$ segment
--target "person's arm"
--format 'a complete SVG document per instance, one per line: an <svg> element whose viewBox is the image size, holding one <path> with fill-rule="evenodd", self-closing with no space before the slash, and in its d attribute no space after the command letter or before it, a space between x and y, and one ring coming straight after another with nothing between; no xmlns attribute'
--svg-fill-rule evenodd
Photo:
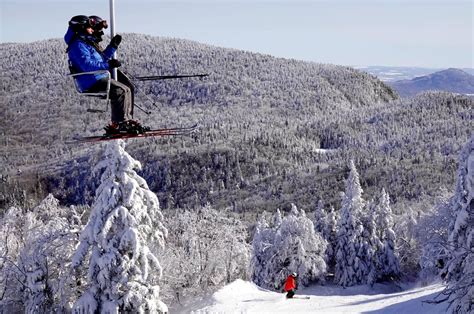
<svg viewBox="0 0 474 314"><path fill-rule="evenodd" d="M81 72L86 72L100 70L108 70L109 66L107 62L105 62L99 58L94 57L92 49L85 43L79 40L75 42L70 46L70 57L73 61L75 65L79 68Z"/></svg>
<svg viewBox="0 0 474 314"><path fill-rule="evenodd" d="M112 58L114 53L118 50L110 45L108 45L104 50L102 53L105 59L108 60Z"/></svg>
<svg viewBox="0 0 474 314"><path fill-rule="evenodd" d="M104 49L103 54L104 58L107 60L113 57L113 55L116 51L122 40L122 39L121 35L115 35L111 40L110 44Z"/></svg>

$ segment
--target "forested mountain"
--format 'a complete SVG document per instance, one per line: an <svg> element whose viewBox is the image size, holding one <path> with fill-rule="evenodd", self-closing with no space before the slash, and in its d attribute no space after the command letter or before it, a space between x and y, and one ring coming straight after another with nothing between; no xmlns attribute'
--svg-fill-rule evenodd
<svg viewBox="0 0 474 314"><path fill-rule="evenodd" d="M423 91L434 90L465 94L474 95L474 76L462 70L451 68L446 70L436 72L428 75L416 77L410 80L402 80L388 83L402 96L413 96Z"/></svg>
<svg viewBox="0 0 474 314"><path fill-rule="evenodd" d="M145 98L139 97L138 102L154 111L149 117L137 110L136 117L152 128L199 123L201 132L191 137L143 139L129 140L128 151L139 158L144 167L141 174L159 198L163 208L194 208L209 203L218 208L230 207L236 211L258 211L278 208L289 209L292 202L302 209L311 209L316 201L323 198L327 206L339 204L350 158L356 162L364 191L370 196L383 187L390 193L394 206L415 202L426 196L437 195L442 188L452 189L457 155L474 128L471 99L446 93L429 93L410 100L400 100L392 89L371 75L346 67L275 58L271 56L209 46L189 41L126 33L118 54L125 70L134 75L156 75L210 73L209 78L158 81L142 83L138 86L157 102L156 108ZM72 81L67 75L66 46L60 39L24 44L0 44L2 117L1 130L2 208L51 192L63 202L76 204L89 203L97 181L90 167L97 160L101 146L88 144L66 144L73 136L100 134L110 112L103 114L86 113L86 108L106 106L104 102L78 95L74 90Z"/></svg>

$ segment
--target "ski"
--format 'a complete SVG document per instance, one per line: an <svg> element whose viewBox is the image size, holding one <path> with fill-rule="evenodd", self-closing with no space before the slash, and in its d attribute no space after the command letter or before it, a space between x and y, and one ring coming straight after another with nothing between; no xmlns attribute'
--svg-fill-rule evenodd
<svg viewBox="0 0 474 314"><path fill-rule="evenodd" d="M294 296L291 298L286 298L289 299L310 299L310 297L308 296Z"/></svg>
<svg viewBox="0 0 474 314"><path fill-rule="evenodd" d="M198 128L198 124L194 124L196 125L186 127L164 128L147 131L141 134L119 133L110 135L79 137L68 143L81 143L100 142L121 139L139 138L152 137L176 136L183 135L190 135L196 132Z"/></svg>

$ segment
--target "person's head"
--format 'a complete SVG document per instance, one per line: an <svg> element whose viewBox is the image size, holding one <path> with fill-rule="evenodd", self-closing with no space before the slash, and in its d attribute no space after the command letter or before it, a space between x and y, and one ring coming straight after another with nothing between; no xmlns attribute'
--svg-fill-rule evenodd
<svg viewBox="0 0 474 314"><path fill-rule="evenodd" d="M70 21L69 22L69 26L75 33L80 34L84 34L89 35L93 34L93 26L88 16L82 15L78 15L73 17L72 17Z"/></svg>
<svg viewBox="0 0 474 314"><path fill-rule="evenodd" d="M104 35L103 29L107 29L108 27L107 21L98 16L92 15L94 16L89 16L90 21L93 27L94 33L94 37L96 37L98 42L99 42L102 40L102 36Z"/></svg>
<svg viewBox="0 0 474 314"><path fill-rule="evenodd" d="M292 272L291 275L293 278L297 278L298 276L299 275L295 272Z"/></svg>

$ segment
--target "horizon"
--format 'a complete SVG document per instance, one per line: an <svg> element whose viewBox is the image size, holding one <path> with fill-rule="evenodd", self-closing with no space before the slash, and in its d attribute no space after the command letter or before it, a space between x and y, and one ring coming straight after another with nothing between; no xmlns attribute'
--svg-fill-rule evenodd
<svg viewBox="0 0 474 314"><path fill-rule="evenodd" d="M324 1L310 0L293 2L282 0L261 0L253 2L246 0L213 1L208 0L191 2L183 1L117 0L116 4L116 33L134 33L191 40L220 47L249 51L290 59L352 66L409 67L439 69L456 68L472 69L474 65L472 20L473 4L469 1L420 1L412 2L405 0L365 1L357 3L349 0ZM0 43L24 43L63 37L68 21L72 16L81 14L98 15L109 21L109 0L58 1L50 0L39 3L32 0L6 0L1 3ZM35 28L24 21L35 20Z"/></svg>

